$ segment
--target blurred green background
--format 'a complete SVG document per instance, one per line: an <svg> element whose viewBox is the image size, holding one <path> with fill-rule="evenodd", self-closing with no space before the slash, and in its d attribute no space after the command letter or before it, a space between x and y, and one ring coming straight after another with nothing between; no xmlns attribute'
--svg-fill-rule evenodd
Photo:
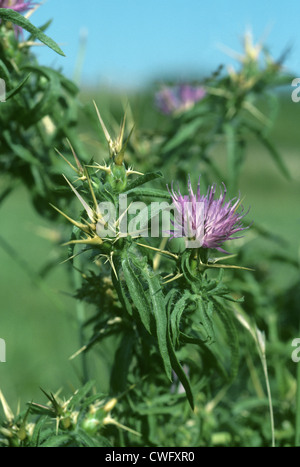
<svg viewBox="0 0 300 467"><path fill-rule="evenodd" d="M16 410L16 400L22 404L32 400L39 401L41 397L41 388L54 392L60 388L68 391L79 384L80 358L70 361L69 357L79 348L76 302L72 295L74 289L67 273L68 264L60 264L58 253L60 234L55 225L41 218L32 208L28 194L21 185L1 204L0 255L0 292L1 298L0 335L6 342L6 363L0 363L0 387L13 410ZM281 94L275 126L272 130L272 138L290 171L293 180L286 180L277 169L266 150L255 141L250 141L245 164L240 181L240 187L245 206L252 206L248 217L277 235L282 235L287 241L286 247L295 260L299 259L300 208L300 183L299 143L300 105L291 101L291 93ZM146 89L144 96L140 91L138 96L131 94L129 98L137 127L158 115L149 105L149 93ZM279 263L273 270L275 293L281 290L288 283L294 283L297 279L296 269ZM100 91L82 90L80 99L92 109L92 98L109 110L109 101L122 101L123 96L106 96ZM82 140L92 148L98 135L82 120ZM94 364L98 377L99 390L105 390L107 381L106 368L100 360ZM225 151L221 143L213 153L216 163L223 165L226 159ZM58 265L50 271L43 282L38 273L50 259ZM252 243L258 241L250 231L246 235ZM4 188L9 181L1 178L0 189ZM138 170L134 160L129 162ZM165 174L166 183L170 182ZM281 313L289 313L283 309Z"/></svg>

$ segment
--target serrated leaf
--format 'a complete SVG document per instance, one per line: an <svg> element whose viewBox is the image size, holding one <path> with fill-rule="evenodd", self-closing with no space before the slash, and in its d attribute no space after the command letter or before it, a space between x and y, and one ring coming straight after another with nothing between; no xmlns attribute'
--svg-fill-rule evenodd
<svg viewBox="0 0 300 467"><path fill-rule="evenodd" d="M5 21L9 21L16 25L17 25L29 32L36 38L60 55L65 56L63 52L56 42L45 34L42 30L33 25L29 20L17 12L11 9L0 8L0 18L4 19Z"/></svg>

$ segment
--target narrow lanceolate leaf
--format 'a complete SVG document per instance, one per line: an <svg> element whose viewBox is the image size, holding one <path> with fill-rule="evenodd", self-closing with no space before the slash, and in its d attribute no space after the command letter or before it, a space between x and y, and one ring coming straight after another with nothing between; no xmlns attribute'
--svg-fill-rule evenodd
<svg viewBox="0 0 300 467"><path fill-rule="evenodd" d="M170 195L168 191L160 190L161 189L147 188L134 188L136 189L131 189L126 191L127 196L134 196L138 199L141 197L148 197L165 199L170 200Z"/></svg>
<svg viewBox="0 0 300 467"><path fill-rule="evenodd" d="M187 302L190 297L190 292L186 290L183 294L182 296L174 305L170 315L170 328L172 335L172 341L174 345L179 342L180 328L180 322L182 314L186 308Z"/></svg>
<svg viewBox="0 0 300 467"><path fill-rule="evenodd" d="M122 269L128 290L131 298L139 314L141 320L143 324L149 333L151 333L151 307L146 294L144 288L132 266L132 265L126 253L124 256L122 262Z"/></svg>
<svg viewBox="0 0 300 467"><path fill-rule="evenodd" d="M149 294L152 305L152 310L154 317L156 325L156 331L158 342L159 351L163 361L166 373L170 380L172 379L172 368L170 359L168 343L167 344L168 325L168 321L166 309L165 305L165 301L160 282L159 276L155 274L153 270L147 265L142 269L142 273L143 279L145 279L148 285L149 289Z"/></svg>
<svg viewBox="0 0 300 467"><path fill-rule="evenodd" d="M257 133L258 138L261 142L266 148L271 156L273 160L279 169L286 178L290 180L291 176L289 171L284 161L276 148L271 141L267 138L260 132Z"/></svg>
<svg viewBox="0 0 300 467"><path fill-rule="evenodd" d="M175 302L177 294L176 290L172 289L169 293L166 299L168 316L169 317L168 322L167 340L171 364L173 369L184 388L185 389L187 398L192 409L194 409L194 399L191 387L190 382L177 357L174 343L176 339L177 343L179 340L179 333L180 335L179 324L180 318L190 294L187 290L183 295L179 300L180 301Z"/></svg>
<svg viewBox="0 0 300 467"><path fill-rule="evenodd" d="M168 141L163 148L163 152L165 153L173 150L178 147L182 144L189 140L193 137L195 133L203 123L204 119L197 119L193 121L184 125L179 129L176 132L174 136L170 139Z"/></svg>
<svg viewBox="0 0 300 467"><path fill-rule="evenodd" d="M170 356L170 360L172 365L172 367L177 376L184 388L185 389L187 398L192 409L193 411L194 407L194 399L191 387L190 382L180 363L178 359L169 333L167 333L167 337Z"/></svg>
<svg viewBox="0 0 300 467"><path fill-rule="evenodd" d="M124 333L119 346L116 352L113 365L112 367L110 383L113 392L117 394L125 390L128 378L129 370L133 355L133 351L135 336L134 332L132 330L128 330L128 331Z"/></svg>
<svg viewBox="0 0 300 467"><path fill-rule="evenodd" d="M230 380L233 381L236 376L238 371L239 361L239 344L238 333L237 328L235 322L235 318L233 314L230 309L223 307L215 298L214 302L214 306L221 321L224 327L230 349L231 355Z"/></svg>
<svg viewBox="0 0 300 467"><path fill-rule="evenodd" d="M290 180L291 179L291 175L284 161L279 152L270 140L270 139L265 136L265 134L254 126L248 123L247 126L249 130L253 132L255 136L262 144L267 150L280 171L286 178Z"/></svg>
<svg viewBox="0 0 300 467"><path fill-rule="evenodd" d="M30 75L30 74L31 73L27 74L25 78L13 89L6 93L6 100L8 100L19 92L27 81Z"/></svg>
<svg viewBox="0 0 300 467"><path fill-rule="evenodd" d="M197 316L198 316L201 323L204 328L206 334L206 338L209 340L213 340L215 336L212 318L213 307L213 303L210 301L208 302L203 300L199 297L196 304L197 306Z"/></svg>
<svg viewBox="0 0 300 467"><path fill-rule="evenodd" d="M72 439L68 436L70 435L54 435L47 438L47 440L40 446L43 447L62 447L66 445Z"/></svg>
<svg viewBox="0 0 300 467"><path fill-rule="evenodd" d="M135 180L128 184L126 190L123 192L125 193L131 190L148 182L162 177L162 173L160 172L150 172L136 178Z"/></svg>
<svg viewBox="0 0 300 467"><path fill-rule="evenodd" d="M33 25L29 20L17 12L11 9L6 9L0 8L0 18L6 21L9 21L18 26L19 26L32 34L36 38L60 55L65 56L63 52L56 42L45 34L42 30Z"/></svg>
<svg viewBox="0 0 300 467"><path fill-rule="evenodd" d="M13 153L21 159L27 162L33 166L38 165L36 166L41 166L41 162L35 157L34 156L29 149L27 149L24 145L18 144L17 144L12 137L12 133L7 130L3 130L1 134L2 137L5 141Z"/></svg>

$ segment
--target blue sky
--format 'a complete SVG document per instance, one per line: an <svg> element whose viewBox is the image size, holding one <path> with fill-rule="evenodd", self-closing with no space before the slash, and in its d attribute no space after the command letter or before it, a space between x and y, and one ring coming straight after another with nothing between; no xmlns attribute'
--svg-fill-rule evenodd
<svg viewBox="0 0 300 467"><path fill-rule="evenodd" d="M78 61L80 37L86 37L86 42L81 83L103 84L127 88L142 86L153 80L175 75L180 79L187 78L191 72L194 76L202 75L214 70L220 63L229 64L236 63L220 49L221 44L240 52L242 36L247 28L251 28L255 42L264 37L273 56L277 59L288 46L293 46L285 65L296 76L300 76L300 0L272 0L184 0L48 0L32 15L31 20L36 26L40 26L48 20L54 19L46 32L60 44L66 55L64 59L44 47L37 47L36 52L42 64L62 68L65 75L73 79Z"/></svg>

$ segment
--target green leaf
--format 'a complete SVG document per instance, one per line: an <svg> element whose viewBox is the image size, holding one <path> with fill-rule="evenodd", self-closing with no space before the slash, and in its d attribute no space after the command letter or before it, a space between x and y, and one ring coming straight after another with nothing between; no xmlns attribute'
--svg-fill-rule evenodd
<svg viewBox="0 0 300 467"><path fill-rule="evenodd" d="M146 262L144 257L138 258L133 251L128 250L123 252L122 269L131 299L136 307L140 318L147 331L152 335L153 320L154 318L157 341L160 354L162 358L165 370L168 377L171 382L171 373L172 371L167 341L168 321L165 300L162 290L159 276L155 273Z"/></svg>
<svg viewBox="0 0 300 467"><path fill-rule="evenodd" d="M83 429L77 429L76 434L75 436L77 441L86 447L112 447L108 439L102 436L98 436L94 437L93 438L86 433Z"/></svg>
<svg viewBox="0 0 300 467"><path fill-rule="evenodd" d="M141 321L147 330L151 335L151 307L146 294L144 288L139 279L128 257L127 252L123 254L122 265L122 269L128 290L131 298L138 311Z"/></svg>
<svg viewBox="0 0 300 467"><path fill-rule="evenodd" d="M218 300L214 299L214 305L216 309L217 314L223 325L227 339L227 342L229 346L231 355L230 376L230 381L233 381L236 376L238 371L239 361L239 344L238 333L236 325L234 316L230 309L224 308L222 304Z"/></svg>
<svg viewBox="0 0 300 467"><path fill-rule="evenodd" d="M136 178L135 180L128 184L124 193L126 193L131 190L150 181L154 180L163 176L161 172L150 172Z"/></svg>
<svg viewBox="0 0 300 467"><path fill-rule="evenodd" d="M54 435L50 437L42 444L41 443L40 447L62 447L70 441L70 437L67 435Z"/></svg>
<svg viewBox="0 0 300 467"><path fill-rule="evenodd" d="M177 291L173 289L168 295L168 308L167 306L169 317L168 323L169 328L167 334L167 340L172 367L183 386L186 392L187 397L192 410L194 409L194 400L190 382L179 361L176 354L175 349L173 342L176 340L179 344L179 336L180 332L179 325L181 315L185 308L186 302L190 296L190 291L185 291L182 297L176 303L173 309L173 303L176 299Z"/></svg>
<svg viewBox="0 0 300 467"><path fill-rule="evenodd" d="M228 178L229 176L228 185L234 195L237 188L238 182L238 178L242 164L244 160L244 151L243 142L240 137L237 130L231 121L230 123L224 124L223 128L225 132L227 147Z"/></svg>
<svg viewBox="0 0 300 467"><path fill-rule="evenodd" d="M41 165L40 161L35 158L28 149L21 145L22 144L17 144L13 142L10 132L6 130L2 132L2 136L10 148L13 154L17 155L17 156L25 161L30 164L39 166Z"/></svg>
<svg viewBox="0 0 300 467"><path fill-rule="evenodd" d="M87 395L92 389L95 385L95 382L93 381L89 381L82 387L75 392L70 402L70 408L71 408L75 409L78 405Z"/></svg>
<svg viewBox="0 0 300 467"><path fill-rule="evenodd" d="M47 78L47 86L44 91L42 95L37 102L31 107L25 122L25 127L27 128L33 125L42 119L44 116L53 114L54 103L61 97L62 91L61 92L60 76L55 72L50 70L46 67L39 67L27 66L22 68L23 70L27 70L32 73L40 75Z"/></svg>
<svg viewBox="0 0 300 467"><path fill-rule="evenodd" d="M114 362L112 367L111 374L110 382L111 390L117 394L124 391L126 389L126 385L129 372L129 369L133 354L133 349L135 336L132 331L128 329L124 333L121 340L120 344L115 354Z"/></svg>
<svg viewBox="0 0 300 467"><path fill-rule="evenodd" d="M44 426L47 422L47 417L41 417L34 426L34 429L31 438L30 442L31 446L36 447L38 447L40 443L43 439L41 440L42 433L44 434L46 430L42 430Z"/></svg>
<svg viewBox="0 0 300 467"><path fill-rule="evenodd" d="M148 264L142 270L142 276L147 282L149 289L150 299L152 303L152 309L155 320L156 326L156 333L158 341L158 345L161 357L162 357L166 373L170 380L172 380L171 371L172 371L169 353L169 347L167 342L168 326L168 320L164 297L161 286L159 275L152 270Z"/></svg>
<svg viewBox="0 0 300 467"><path fill-rule="evenodd" d="M195 133L203 123L203 119L195 119L197 120L192 120L191 122L180 127L173 137L167 141L167 142L163 148L163 153L165 153L173 150L189 139L192 139Z"/></svg>
<svg viewBox="0 0 300 467"><path fill-rule="evenodd" d="M291 176L288 169L285 164L280 154L271 141L267 138L260 132L257 132L257 136L260 141L265 147L268 151L272 158L275 163L284 176L289 180L291 180Z"/></svg>
<svg viewBox="0 0 300 467"><path fill-rule="evenodd" d="M188 300L191 296L190 291L186 290L181 297L175 304L173 308L170 313L170 329L172 337L172 341L174 345L179 343L180 327L180 322L183 311L186 309L186 305Z"/></svg>
<svg viewBox="0 0 300 467"><path fill-rule="evenodd" d="M144 196L145 197L161 198L170 200L171 197L168 191L161 190L157 189L148 188L138 188L134 189L129 189L131 190L125 192L128 196L133 195L139 198Z"/></svg>
<svg viewBox="0 0 300 467"><path fill-rule="evenodd" d="M113 285L118 295L118 297L124 309L126 309L130 316L134 315L133 314L132 305L130 301L128 296L129 294L128 288L126 282L123 277L122 266L122 265L117 264L120 262L116 261L115 264L116 272L117 270L118 280L116 277L113 271L111 275L112 279Z"/></svg>
<svg viewBox="0 0 300 467"><path fill-rule="evenodd" d="M170 209L170 205L165 201L160 202L158 201L149 204L143 208L144 204L142 202L142 208L139 212L135 219L136 223L135 225L137 229L142 231L141 237L143 234L152 236L157 237L162 233L160 229L160 221L159 217L166 213L164 220L166 224L168 218L167 215L171 217ZM170 223L167 223L166 229L169 228ZM149 226L149 223L151 220L153 221Z"/></svg>
<svg viewBox="0 0 300 467"><path fill-rule="evenodd" d="M205 330L207 339L212 340L215 336L212 318L213 308L213 302L211 301L204 301L201 297L197 297L197 303L196 301L197 309L197 318L200 319L201 324Z"/></svg>
<svg viewBox="0 0 300 467"><path fill-rule="evenodd" d="M15 88L6 93L6 100L8 100L19 92L27 81L30 76L30 72Z"/></svg>
<svg viewBox="0 0 300 467"><path fill-rule="evenodd" d="M56 42L49 37L45 34L44 34L42 30L36 27L26 18L17 12L11 9L6 9L0 8L0 18L4 19L5 21L9 21L16 25L17 25L24 29L30 33L36 38L60 55L65 56L65 55Z"/></svg>
<svg viewBox="0 0 300 467"><path fill-rule="evenodd" d="M191 387L190 382L180 363L178 359L169 333L167 333L168 343L169 350L172 367L178 378L182 384L186 392L186 396L193 411L194 408L194 399Z"/></svg>
<svg viewBox="0 0 300 467"><path fill-rule="evenodd" d="M288 180L291 180L291 176L288 169L285 164L280 154L275 147L271 141L267 138L263 132L253 125L249 123L247 123L247 127L256 137L263 145L267 150L271 156L278 168L282 173Z"/></svg>

